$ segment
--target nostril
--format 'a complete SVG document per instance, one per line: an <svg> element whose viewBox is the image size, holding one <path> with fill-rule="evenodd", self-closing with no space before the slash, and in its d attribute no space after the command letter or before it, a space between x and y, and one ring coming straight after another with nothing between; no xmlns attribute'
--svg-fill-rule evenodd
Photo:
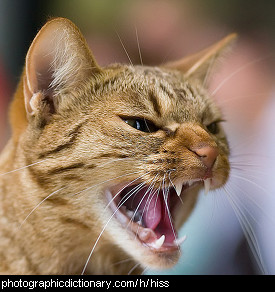
<svg viewBox="0 0 275 292"><path fill-rule="evenodd" d="M207 168L212 168L214 164L219 153L218 149L217 147L209 146L206 146L193 150L194 153L196 153Z"/></svg>

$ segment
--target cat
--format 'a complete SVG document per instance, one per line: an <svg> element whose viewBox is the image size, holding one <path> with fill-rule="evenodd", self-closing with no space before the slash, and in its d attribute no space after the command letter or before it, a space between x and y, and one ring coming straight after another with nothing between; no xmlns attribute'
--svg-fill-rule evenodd
<svg viewBox="0 0 275 292"><path fill-rule="evenodd" d="M141 274L144 268L168 268L176 264L181 253L180 246L186 237L178 238L177 232L192 212L200 189L205 187L205 192L223 186L227 181L230 171L228 142L221 124L223 118L220 110L208 94L205 83L209 70L234 42L236 35L231 34L207 49L179 60L157 66L113 64L103 68L98 65L81 32L70 20L63 18L53 18L46 23L38 33L27 52L24 69L10 108L11 137L0 157L0 274L129 274Z"/></svg>

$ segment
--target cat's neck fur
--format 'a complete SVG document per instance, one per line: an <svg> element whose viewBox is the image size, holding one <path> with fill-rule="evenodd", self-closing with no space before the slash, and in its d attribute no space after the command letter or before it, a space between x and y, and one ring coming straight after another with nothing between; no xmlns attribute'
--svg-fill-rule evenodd
<svg viewBox="0 0 275 292"><path fill-rule="evenodd" d="M51 211L48 206L44 208L43 203L36 209L37 205L49 194L48 191L38 188L36 183L32 183L31 173L28 168L24 168L28 164L24 156L24 152L19 143L10 140L1 155L0 160L0 168L2 172L7 174L0 177L1 200L0 207L0 263L0 274L80 274L84 268L87 258L96 239L101 230L95 225L93 229L80 222L72 222L72 227L68 224L63 224L55 217L49 220L49 215ZM137 264L132 260L119 248L107 242L102 239L100 245L95 249L93 257L93 264L87 266L84 273L91 274L126 274ZM66 197L66 190L58 192L59 198L54 202L52 208L66 208L63 204L62 197ZM26 220L26 216L34 209L36 210ZM140 273L140 269L138 266L133 273ZM67 212L73 212L71 204ZM63 220L71 220L69 219L63 218ZM118 264L123 261L123 265ZM100 254L99 258L96 254Z"/></svg>
<svg viewBox="0 0 275 292"><path fill-rule="evenodd" d="M49 206L45 207L42 202L48 196L53 193L54 189L44 189L32 180L32 163L26 153L24 138L27 127L27 121L23 96L23 84L22 79L16 91L11 107L10 116L11 124L17 124L13 129L13 135L2 152L0 158L0 188L1 192L0 201L0 274L80 274L83 270L92 247L101 230L95 225L93 229L78 221L67 228L54 216L52 220L47 219L51 211ZM131 259L120 249L102 239L100 245L94 250L93 264L86 267L85 274L127 274L137 263ZM65 201L61 198L66 196L69 191L61 189L58 193L59 200L54 201L53 208L66 208ZM132 273L140 273L141 269L137 267ZM72 212L70 204L67 212ZM46 200L51 201L50 196ZM65 218L61 220L71 220ZM123 261L123 265L118 264Z"/></svg>

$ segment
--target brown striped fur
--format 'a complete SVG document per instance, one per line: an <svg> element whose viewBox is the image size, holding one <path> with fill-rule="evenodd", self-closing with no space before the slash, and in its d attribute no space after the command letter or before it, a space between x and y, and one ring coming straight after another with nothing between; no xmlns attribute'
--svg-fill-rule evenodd
<svg viewBox="0 0 275 292"><path fill-rule="evenodd" d="M69 20L58 18L49 21L41 30L33 42L26 57L26 64L10 110L12 136L0 157L0 274L76 274L81 272L96 240L112 213L106 206L104 190L113 185L128 182L142 175L142 182L149 182L159 174L159 185L163 180L164 174L174 168L171 179L192 179L200 176L201 162L190 149L203 145L218 147L219 153L213 172L214 180L212 188L220 187L226 182L229 171L228 156L229 152L226 138L221 128L217 135L210 134L206 125L222 119L221 113L201 85L211 60L220 54L233 38L229 37L200 54L158 67L132 66L119 64L101 68L97 65L81 33ZM127 274L137 262L142 264L132 271L138 274L144 266L162 268L169 267L177 261L179 254L155 254L132 238L114 218L108 225L96 247L85 272L95 274ZM178 229L188 217L196 201L197 188L184 193L183 203L175 219ZM120 117L140 117L153 122L160 129L153 133L145 133L132 128L123 121Z"/></svg>

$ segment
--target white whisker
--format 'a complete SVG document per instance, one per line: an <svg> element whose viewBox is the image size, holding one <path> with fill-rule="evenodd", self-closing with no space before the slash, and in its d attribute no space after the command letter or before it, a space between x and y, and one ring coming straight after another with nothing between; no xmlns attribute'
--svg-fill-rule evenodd
<svg viewBox="0 0 275 292"><path fill-rule="evenodd" d="M25 218L22 222L19 227L20 230L22 226L33 212L44 202L49 198L56 194L57 193L67 187L63 187L53 192L46 197L34 207L31 211Z"/></svg>
<svg viewBox="0 0 275 292"><path fill-rule="evenodd" d="M16 172L27 168L33 166L44 162L48 160L49 159L44 159L44 160L33 163L26 166L21 167L17 169L12 170L5 173L0 174L0 176L2 176Z"/></svg>
<svg viewBox="0 0 275 292"><path fill-rule="evenodd" d="M121 161L121 160L124 161L124 160L132 158L133 157L127 157L125 158L118 158L110 160L100 165L95 166L98 167L103 167L109 164L114 162Z"/></svg>
<svg viewBox="0 0 275 292"><path fill-rule="evenodd" d="M81 274L83 275L91 258L92 255L101 237L108 225L111 220L115 215L116 213L122 205L124 203L123 201L112 214L109 218L106 223L103 227L93 246L84 266Z"/></svg>
<svg viewBox="0 0 275 292"><path fill-rule="evenodd" d="M129 257L131 258L124 259L117 262L110 264L113 266L119 265L122 264L129 262L132 262L133 260L133 258Z"/></svg>
<svg viewBox="0 0 275 292"><path fill-rule="evenodd" d="M207 69L207 71L204 78L203 83L203 87L206 87L206 83L208 82L208 79L212 69L213 69L213 66L215 62L214 63L215 59L215 57L214 55L211 59L210 63Z"/></svg>
<svg viewBox="0 0 275 292"><path fill-rule="evenodd" d="M168 200L169 191L170 183L168 186L166 195L165 195L163 191L163 193L165 205L167 214L169 219L169 224L170 222L171 229L173 233L174 238L176 241L177 237L177 236L175 232L172 220L172 217L169 209ZM179 250L181 249L179 248L178 248ZM166 198L164 197L166 196Z"/></svg>
<svg viewBox="0 0 275 292"><path fill-rule="evenodd" d="M243 70L250 66L259 62L261 62L271 57L271 55L268 56L259 58L249 62L240 67L236 70L230 74L212 91L211 95L215 95L222 87L225 83L229 81L230 79Z"/></svg>
<svg viewBox="0 0 275 292"><path fill-rule="evenodd" d="M79 195L79 194L92 189L99 186L115 180L123 177L139 173L138 171L130 173L129 173L115 177L116 178L109 179L104 181L88 187L72 195L72 196Z"/></svg>
<svg viewBox="0 0 275 292"><path fill-rule="evenodd" d="M134 66L132 61L126 49L126 48L123 43L122 40L117 31L115 31L123 48L126 54L131 65Z"/></svg>
<svg viewBox="0 0 275 292"><path fill-rule="evenodd" d="M140 206L148 193L151 189L152 187L153 189L152 184L153 183L154 183L154 179L156 179L156 176L158 175L156 175L152 182L150 184L145 193L141 199L139 203L136 207L136 210L135 210L133 215L132 215L131 219L126 228L127 229L131 221L133 221L137 213ZM142 213L142 217L141 215L142 218L145 210L145 206ZM148 202L148 199L147 200ZM146 204L145 205L146 207Z"/></svg>
<svg viewBox="0 0 275 292"><path fill-rule="evenodd" d="M142 264L138 263L134 265L133 268L132 267L128 273L128 275L131 275L134 270L139 266Z"/></svg>
<svg viewBox="0 0 275 292"><path fill-rule="evenodd" d="M135 195L134 196L147 184L145 182L141 182L143 183L140 183L133 188L122 198L121 199L119 203L118 204L118 210L131 196Z"/></svg>
<svg viewBox="0 0 275 292"><path fill-rule="evenodd" d="M157 202L158 199L159 198L160 190L161 189L160 186L159 187L155 192L157 194L154 194L157 198L156 198L154 206L154 214L155 214Z"/></svg>
<svg viewBox="0 0 275 292"><path fill-rule="evenodd" d="M142 272L141 275L144 275L145 274L148 269L149 271L149 268L147 267L145 267Z"/></svg>
<svg viewBox="0 0 275 292"><path fill-rule="evenodd" d="M234 97L223 99L219 100L218 102L220 106L225 106L225 104L231 102L235 100L239 100L243 99L241 98L246 99L250 98L251 100L255 98L262 97L266 97L267 95L267 93L259 93L257 94L243 95L237 96L239 95L234 95Z"/></svg>
<svg viewBox="0 0 275 292"><path fill-rule="evenodd" d="M248 219L246 214L242 211L241 207L234 201L233 197L230 193L226 188L227 187L223 187L223 188L227 195L228 200L234 211L239 221L248 243L256 261L263 274L267 273L265 268L261 254L260 249L256 235L251 224Z"/></svg>
<svg viewBox="0 0 275 292"><path fill-rule="evenodd" d="M89 255L83 268L81 275L83 275L86 269L92 255L96 246L105 230L107 227L109 223L115 214L115 211L110 217L107 222L102 229L98 237L95 242L91 251L89 254Z"/></svg>
<svg viewBox="0 0 275 292"><path fill-rule="evenodd" d="M134 183L136 181L140 179L149 173L146 173L138 177L132 181L128 183L128 184L124 186L113 196L112 200L110 200L110 201L105 208L106 210L110 205L121 192L130 185Z"/></svg>
<svg viewBox="0 0 275 292"><path fill-rule="evenodd" d="M143 62L141 52L140 44L138 36L137 27L135 27L136 38L138 47L139 56L141 65L143 66Z"/></svg>
<svg viewBox="0 0 275 292"><path fill-rule="evenodd" d="M144 211L145 209L146 207L148 212L149 208L149 207L152 200L154 196L157 191L158 190L154 190L154 186L155 186L158 175L157 173L153 180L149 186L147 191L146 194L149 192L150 192L147 199L146 203L144 207Z"/></svg>
<svg viewBox="0 0 275 292"><path fill-rule="evenodd" d="M249 180L249 179L239 175L233 174L231 172L230 176L233 177L243 180L250 183L254 185L258 188L265 192L267 195L268 193L267 189L266 189L259 185L255 182L251 180Z"/></svg>

